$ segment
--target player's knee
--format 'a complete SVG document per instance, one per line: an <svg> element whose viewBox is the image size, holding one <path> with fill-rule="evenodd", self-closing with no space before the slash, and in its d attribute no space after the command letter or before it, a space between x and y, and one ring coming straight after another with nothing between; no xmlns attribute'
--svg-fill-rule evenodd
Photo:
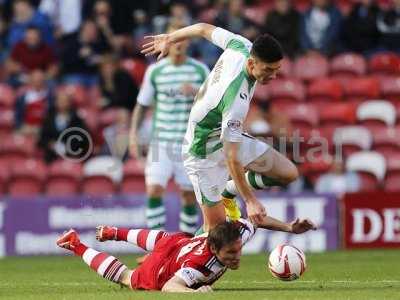
<svg viewBox="0 0 400 300"><path fill-rule="evenodd" d="M162 186L158 185L151 185L147 187L147 192L148 196L153 197L162 197L164 192L164 188Z"/></svg>
<svg viewBox="0 0 400 300"><path fill-rule="evenodd" d="M297 168L291 161L285 169L285 171L281 179L282 183L287 184L289 184L294 181L299 177L299 173Z"/></svg>

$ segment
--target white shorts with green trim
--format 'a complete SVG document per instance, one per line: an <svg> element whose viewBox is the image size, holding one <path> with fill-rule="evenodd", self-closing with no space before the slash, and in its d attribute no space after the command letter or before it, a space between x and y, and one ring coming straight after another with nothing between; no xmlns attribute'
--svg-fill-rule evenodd
<svg viewBox="0 0 400 300"><path fill-rule="evenodd" d="M193 187L183 165L181 151L181 147L152 143L149 148L149 152L148 152L145 170L145 175L146 185L159 185L166 188L170 178L174 177L175 183L183 190L188 191L192 191Z"/></svg>
<svg viewBox="0 0 400 300"><path fill-rule="evenodd" d="M184 166L193 186L196 197L199 204L204 204L211 207L221 201L221 194L225 188L229 175L228 169L225 163L225 159L223 149L221 149L211 154L205 159L198 158L191 155L187 155L184 160ZM270 147L269 145L246 134L243 134L243 139L240 146L239 159L243 166L246 166L255 160L267 151Z"/></svg>

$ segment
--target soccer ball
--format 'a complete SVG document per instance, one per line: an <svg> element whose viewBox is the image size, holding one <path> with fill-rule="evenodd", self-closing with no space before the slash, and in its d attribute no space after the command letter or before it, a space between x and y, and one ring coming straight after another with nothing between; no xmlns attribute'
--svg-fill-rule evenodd
<svg viewBox="0 0 400 300"><path fill-rule="evenodd" d="M306 261L305 254L299 249L291 245L283 244L284 245L279 245L270 253L269 258L268 266L270 271L273 276L281 280L288 281L296 280L303 274L306 268Z"/></svg>

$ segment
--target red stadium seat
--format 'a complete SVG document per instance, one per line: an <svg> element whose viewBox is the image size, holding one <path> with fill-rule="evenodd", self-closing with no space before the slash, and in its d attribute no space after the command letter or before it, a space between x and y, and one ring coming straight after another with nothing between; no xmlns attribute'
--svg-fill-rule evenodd
<svg viewBox="0 0 400 300"><path fill-rule="evenodd" d="M20 161L30 157L33 157L35 152L35 142L33 138L22 135L13 134L15 135L10 135L3 139L0 145L0 158L7 158L8 161L13 164Z"/></svg>
<svg viewBox="0 0 400 300"><path fill-rule="evenodd" d="M342 127L338 127L334 132L333 141L337 149L342 148L343 157L347 157L355 152L362 150L370 150L372 143L372 136L370 132L365 127L359 126L346 126Z"/></svg>
<svg viewBox="0 0 400 300"><path fill-rule="evenodd" d="M359 54L351 53L346 53L335 56L331 61L331 75L338 77L360 76L365 74L367 69L367 65L365 60L363 56Z"/></svg>
<svg viewBox="0 0 400 300"><path fill-rule="evenodd" d="M336 127L340 126L351 125L355 123L356 117L356 111L354 105L346 103L331 103L321 107L319 112L320 122L321 126L336 126Z"/></svg>
<svg viewBox="0 0 400 300"><path fill-rule="evenodd" d="M306 81L310 81L319 78L327 76L329 69L329 65L328 61L324 56L320 55L307 55L298 58L294 64L294 73L295 77L301 80Z"/></svg>
<svg viewBox="0 0 400 300"><path fill-rule="evenodd" d="M291 103L293 103L304 100L305 94L305 90L304 86L301 81L293 79L277 79L272 81L269 85L269 92L270 100L276 105Z"/></svg>
<svg viewBox="0 0 400 300"><path fill-rule="evenodd" d="M73 162L66 160L60 160L53 162L49 167L48 174L49 176L45 186L47 195L67 195L76 194L79 192L81 176L82 176L82 166L78 163Z"/></svg>
<svg viewBox="0 0 400 300"><path fill-rule="evenodd" d="M372 131L373 135L373 143L372 148L373 150L381 153L388 159L390 156L400 152L400 128L379 128L379 129Z"/></svg>
<svg viewBox="0 0 400 300"><path fill-rule="evenodd" d="M366 127L370 130L373 130L381 128L391 127L395 125L396 119L396 110L394 106L389 102L385 100L371 100L363 102L359 105L356 112L358 123Z"/></svg>
<svg viewBox="0 0 400 300"><path fill-rule="evenodd" d="M400 106L400 77L396 76L398 77L383 77L380 79L382 94L383 97L388 100L392 102L396 107Z"/></svg>
<svg viewBox="0 0 400 300"><path fill-rule="evenodd" d="M6 194L7 190L7 186L10 175L11 170L10 169L10 164L7 159L0 159L0 195L5 194Z"/></svg>
<svg viewBox="0 0 400 300"><path fill-rule="evenodd" d="M0 107L9 108L13 108L15 103L15 93L13 89L9 86L5 84L0 83Z"/></svg>
<svg viewBox="0 0 400 300"><path fill-rule="evenodd" d="M124 163L124 167L123 172L124 172L123 179L121 183L120 190L121 193L126 193L145 192L146 189L144 177L144 166L139 162L133 159L131 159Z"/></svg>
<svg viewBox="0 0 400 300"><path fill-rule="evenodd" d="M6 109L8 110L1 110L0 113L0 134L7 134L11 133L14 127L14 111L10 109Z"/></svg>
<svg viewBox="0 0 400 300"><path fill-rule="evenodd" d="M400 191L400 152L397 152L392 154L386 158L387 164L387 170L384 187L386 191L393 192L395 191L398 192Z"/></svg>
<svg viewBox="0 0 400 300"><path fill-rule="evenodd" d="M343 90L340 82L334 79L330 78L323 78L317 79L312 81L308 87L307 96L307 100L322 105L329 101L340 101L343 96Z"/></svg>
<svg viewBox="0 0 400 300"><path fill-rule="evenodd" d="M318 116L318 112L315 106L308 104L300 104L296 105L286 108L285 112L290 119L294 130L299 130L301 135L304 131L308 131L317 126L319 121Z"/></svg>
<svg viewBox="0 0 400 300"><path fill-rule="evenodd" d="M346 101L351 102L358 104L367 99L378 99L380 96L380 84L377 78L369 77L361 77L359 78L354 78L350 79L343 85Z"/></svg>
<svg viewBox="0 0 400 300"><path fill-rule="evenodd" d="M110 177L106 176L98 175L94 175L92 176L88 176L83 179L82 184L82 193L87 195L94 196L105 196L116 193L116 187Z"/></svg>
<svg viewBox="0 0 400 300"><path fill-rule="evenodd" d="M293 65L292 67L292 62L289 58L285 57L284 58L281 63L281 67L278 73L278 77L284 78L288 78L288 77L292 76L292 71Z"/></svg>
<svg viewBox="0 0 400 300"><path fill-rule="evenodd" d="M384 53L379 53L372 56L369 61L369 69L370 73L382 75L399 75L400 73L400 57L395 53L391 52L388 52Z"/></svg>
<svg viewBox="0 0 400 300"><path fill-rule="evenodd" d="M323 174L329 171L331 167L333 162L333 158L329 155L321 155L313 157L312 161L308 161L304 163L300 166L300 169L301 173L311 181L311 183L315 184L319 177Z"/></svg>
<svg viewBox="0 0 400 300"><path fill-rule="evenodd" d="M13 165L11 175L9 180L8 191L11 196L27 196L34 195L42 193L43 189L43 183L47 175L47 167L42 161L38 160L30 159L22 161L16 165Z"/></svg>
<svg viewBox="0 0 400 300"><path fill-rule="evenodd" d="M383 155L377 152L371 151L365 151L361 152L356 152L349 156L346 162L346 167L347 171L351 171L356 172L359 174L361 181L361 191L369 191L378 189L380 185L383 181L385 177L386 171L386 161Z"/></svg>
<svg viewBox="0 0 400 300"><path fill-rule="evenodd" d="M140 86L142 82L145 72L147 67L144 61L140 59L124 59L121 64L124 69L129 73L136 84L136 85Z"/></svg>

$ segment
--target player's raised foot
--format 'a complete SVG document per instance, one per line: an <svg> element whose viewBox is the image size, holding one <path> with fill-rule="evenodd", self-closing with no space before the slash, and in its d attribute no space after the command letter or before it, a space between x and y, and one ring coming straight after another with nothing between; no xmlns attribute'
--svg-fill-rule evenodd
<svg viewBox="0 0 400 300"><path fill-rule="evenodd" d="M96 239L101 242L103 242L109 240L116 240L117 238L117 229L118 228L109 226L102 225L96 227Z"/></svg>
<svg viewBox="0 0 400 300"><path fill-rule="evenodd" d="M230 221L234 221L238 220L241 216L241 212L235 198L227 198L223 196L221 196L225 208L225 212Z"/></svg>
<svg viewBox="0 0 400 300"><path fill-rule="evenodd" d="M59 247L64 248L68 250L73 250L78 244L79 246L80 241L78 233L73 229L69 229L71 230L65 232L57 239L56 243Z"/></svg>

